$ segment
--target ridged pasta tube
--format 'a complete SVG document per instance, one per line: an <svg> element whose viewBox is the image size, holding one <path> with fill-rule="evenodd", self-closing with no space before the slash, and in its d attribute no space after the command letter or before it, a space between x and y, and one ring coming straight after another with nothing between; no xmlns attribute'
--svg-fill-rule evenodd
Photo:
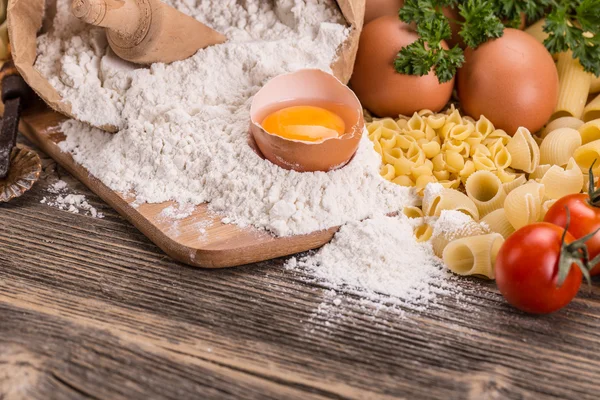
<svg viewBox="0 0 600 400"><path fill-rule="evenodd" d="M573 155L576 149L582 145L582 139L580 134L577 130L570 128L559 128L549 133L544 139L540 147L540 163L552 165L565 166Z"/></svg>
<svg viewBox="0 0 600 400"><path fill-rule="evenodd" d="M572 116L577 118L581 118L587 101L592 80L592 74L585 71L577 59L574 59L571 51L559 53L557 66L559 78L559 91L558 102L552 119L567 116Z"/></svg>
<svg viewBox="0 0 600 400"><path fill-rule="evenodd" d="M482 235L490 233L489 229L476 222L469 216L462 213L458 213L454 211L444 211L434 224L434 228L431 240L432 249L437 256L441 258L446 245L452 241L465 237Z"/></svg>
<svg viewBox="0 0 600 400"><path fill-rule="evenodd" d="M424 224L419 226L414 230L414 235L417 242L424 242L428 241L431 237L433 232L433 228L428 224Z"/></svg>
<svg viewBox="0 0 600 400"><path fill-rule="evenodd" d="M506 212L504 208L500 208L486 215L481 221L485 225L493 232L497 233L503 236L506 240L515 230L511 223L508 220L506 216Z"/></svg>
<svg viewBox="0 0 600 400"><path fill-rule="evenodd" d="M500 180L496 175L489 171L485 171L481 170L474 173L467 179L465 186L467 195L474 203L477 207L480 218L497 209L503 207L504 201L506 197L506 193Z"/></svg>
<svg viewBox="0 0 600 400"><path fill-rule="evenodd" d="M549 133L557 129L564 128L570 128L578 130L584 123L581 119L569 116L565 117L561 117L551 121L547 125L542 131L540 135L542 139L546 137Z"/></svg>
<svg viewBox="0 0 600 400"><path fill-rule="evenodd" d="M465 237L451 242L445 247L443 254L443 260L446 265L454 273L465 276L474 275L485 277L489 279L494 279L495 275L495 261L498 253L505 239L499 233L491 233L486 235Z"/></svg>
<svg viewBox="0 0 600 400"><path fill-rule="evenodd" d="M532 173L539 163L540 159L540 153L538 145L527 128L520 127L515 134L510 140L506 146L512 158L511 167L528 173Z"/></svg>
<svg viewBox="0 0 600 400"><path fill-rule="evenodd" d="M544 185L538 183L534 181L529 182L511 191L507 196L504 203L504 207L507 218L511 224L515 229L519 229L524 226L536 222L540 218L542 201L544 197L545 191Z"/></svg>

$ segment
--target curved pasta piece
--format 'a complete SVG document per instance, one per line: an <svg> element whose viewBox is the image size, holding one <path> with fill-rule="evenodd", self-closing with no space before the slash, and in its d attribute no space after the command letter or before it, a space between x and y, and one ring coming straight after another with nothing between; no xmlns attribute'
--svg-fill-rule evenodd
<svg viewBox="0 0 600 400"><path fill-rule="evenodd" d="M494 133L495 128L491 121L484 116L482 115L479 119L475 124L475 130L483 136L483 138L487 138L493 131Z"/></svg>
<svg viewBox="0 0 600 400"><path fill-rule="evenodd" d="M493 157L493 153L489 147L481 143L471 147L471 156L480 155L482 155L488 157Z"/></svg>
<svg viewBox="0 0 600 400"><path fill-rule="evenodd" d="M586 122L596 119L600 118L600 95L596 97L590 102L586 105L583 111L583 115L582 119Z"/></svg>
<svg viewBox="0 0 600 400"><path fill-rule="evenodd" d="M495 261L498 253L501 247L504 242L504 238L499 233L491 233L486 235L466 237L450 242L443 251L443 260L447 267L454 273L465 276L470 275L482 276L493 280L495 276Z"/></svg>
<svg viewBox="0 0 600 400"><path fill-rule="evenodd" d="M545 186L545 196L549 199L558 199L569 194L580 193L584 181L583 174L573 159L571 158L566 168L562 168L557 165L552 166L543 176L539 182Z"/></svg>
<svg viewBox="0 0 600 400"><path fill-rule="evenodd" d="M446 166L449 172L454 173L459 173L463 169L465 165L465 161L462 155L456 151L451 150L447 150L445 154L445 160Z"/></svg>
<svg viewBox="0 0 600 400"><path fill-rule="evenodd" d="M458 189L460 186L461 182L462 181L458 179L454 179L452 180L440 180L438 183L442 185L444 188L449 189Z"/></svg>
<svg viewBox="0 0 600 400"><path fill-rule="evenodd" d="M509 167L512 162L512 157L507 149L503 146L502 148L495 153L493 160L495 165L497 169L501 169L503 170Z"/></svg>
<svg viewBox="0 0 600 400"><path fill-rule="evenodd" d="M418 194L422 196L423 192L428 184L437 183L437 179L432 175L422 175L415 179L415 185L414 185L416 189Z"/></svg>
<svg viewBox="0 0 600 400"><path fill-rule="evenodd" d="M497 169L496 165L492 159L483 155L476 154L478 155L473 156L473 162L477 171L482 171L480 170L488 171L492 171Z"/></svg>
<svg viewBox="0 0 600 400"><path fill-rule="evenodd" d="M545 164L541 164L543 165L538 165L534 171L530 174L529 175L529 179L538 180L540 180L552 166L553 165Z"/></svg>
<svg viewBox="0 0 600 400"><path fill-rule="evenodd" d="M541 207L545 192L545 186L534 181L529 182L512 190L506 197L504 203L504 207L507 218L511 224L515 229L519 229L524 226L538 221L541 214Z"/></svg>
<svg viewBox="0 0 600 400"><path fill-rule="evenodd" d="M577 130L570 128L560 128L552 131L544 138L540 147L540 163L553 165L564 166L566 165L576 149L582 145L582 139L580 134Z"/></svg>
<svg viewBox="0 0 600 400"><path fill-rule="evenodd" d="M492 144L497 141L501 141L504 146L505 146L510 142L511 138L511 136L503 130L499 129L496 129L486 137L483 142L486 146Z"/></svg>
<svg viewBox="0 0 600 400"><path fill-rule="evenodd" d="M411 187L415 186L415 182L408 176L404 175L402 176L398 176L393 179L392 182L401 186Z"/></svg>
<svg viewBox="0 0 600 400"><path fill-rule="evenodd" d="M512 158L511 167L529 173L533 172L539 163L540 157L540 151L538 146L528 129L521 126L506 146Z"/></svg>
<svg viewBox="0 0 600 400"><path fill-rule="evenodd" d="M512 181L503 183L503 188L506 194L510 193L514 189L523 185L527 182L527 178L525 174L516 174L514 179Z"/></svg>
<svg viewBox="0 0 600 400"><path fill-rule="evenodd" d="M427 224L423 224L414 229L414 235L416 239L417 242L423 242L428 241L431 237L433 232L433 228L429 225Z"/></svg>
<svg viewBox="0 0 600 400"><path fill-rule="evenodd" d="M575 150L573 157L583 172L587 172L591 166L595 162L593 170L594 174L597 174L600 170L600 139L588 143L584 145Z"/></svg>
<svg viewBox="0 0 600 400"><path fill-rule="evenodd" d="M434 171L447 171L445 158L443 153L442 155L441 153L432 158L433 167Z"/></svg>
<svg viewBox="0 0 600 400"><path fill-rule="evenodd" d="M460 112L453 106L455 105L451 105L451 107L447 110L448 114L447 121L456 124L461 124L463 121L463 117L462 119Z"/></svg>
<svg viewBox="0 0 600 400"><path fill-rule="evenodd" d="M426 126L426 123L422 116L418 113L416 111L412 116L407 123L409 131L410 130L424 131Z"/></svg>
<svg viewBox="0 0 600 400"><path fill-rule="evenodd" d="M505 168L507 169L498 169L495 173L503 183L509 183L515 180L519 175L515 171L510 168Z"/></svg>
<svg viewBox="0 0 600 400"><path fill-rule="evenodd" d="M551 119L566 116L572 116L578 118L582 116L589 92L593 75L585 71L578 59L573 57L573 53L571 50L559 53L558 58L557 67L559 79L559 89L557 105Z"/></svg>
<svg viewBox="0 0 600 400"><path fill-rule="evenodd" d="M451 241L465 237L472 236L483 235L489 233L488 229L476 222L469 216L458 211L444 210L434 225L433 233L431 239L432 248L435 254L441 258L444 249Z"/></svg>
<svg viewBox="0 0 600 400"><path fill-rule="evenodd" d="M476 172L476 167L475 163L471 160L467 160L465 163L464 168L459 172L459 176L463 182L464 183L472 174Z"/></svg>
<svg viewBox="0 0 600 400"><path fill-rule="evenodd" d="M384 163L390 164L394 164L400 159L405 158L404 154L401 149L397 148L387 149L383 148L382 151L382 158Z"/></svg>
<svg viewBox="0 0 600 400"><path fill-rule="evenodd" d="M422 145L421 147L427 158L431 159L439 154L440 154L441 148L441 147L439 143L434 141L431 141L427 143Z"/></svg>
<svg viewBox="0 0 600 400"><path fill-rule="evenodd" d="M548 211L558 200L559 199L551 199L553 200L548 200L543 203L542 206L542 211L541 215L540 220L544 220L543 219Z"/></svg>
<svg viewBox="0 0 600 400"><path fill-rule="evenodd" d="M425 217L424 216L424 214L421 208L414 206L405 206L403 209L403 214L407 217L412 219Z"/></svg>
<svg viewBox="0 0 600 400"><path fill-rule="evenodd" d="M394 166L390 165L391 164L386 164L381 168L380 175L385 179L390 181L394 179L396 175L395 171Z"/></svg>
<svg viewBox="0 0 600 400"><path fill-rule="evenodd" d="M557 129L564 128L571 128L577 130L585 123L577 118L568 116L564 117L558 118L548 123L546 127L541 131L541 138L543 139L551 132Z"/></svg>
<svg viewBox="0 0 600 400"><path fill-rule="evenodd" d="M506 197L506 193L500 180L496 175L488 171L477 171L468 178L465 185L465 189L468 197L474 202L478 210L480 218L499 208L502 208Z"/></svg>
<svg viewBox="0 0 600 400"><path fill-rule="evenodd" d="M578 128L578 132L579 132L581 136L582 144L586 144L593 141L600 139L600 118L589 121L583 124Z"/></svg>
<svg viewBox="0 0 600 400"><path fill-rule="evenodd" d="M448 134L448 138L454 140L463 141L467 139L475 130L475 126L471 123L462 123L456 125L452 127Z"/></svg>
<svg viewBox="0 0 600 400"><path fill-rule="evenodd" d="M408 175L410 174L412 169L416 164L405 157L399 157L394 161L393 166L396 175L399 176ZM385 159L385 154L384 157Z"/></svg>
<svg viewBox="0 0 600 400"><path fill-rule="evenodd" d="M493 211L482 218L481 222L486 225L491 231L502 235L505 239L509 237L515 230L511 223L508 220L504 208L500 208Z"/></svg>
<svg viewBox="0 0 600 400"><path fill-rule="evenodd" d="M456 190L444 188L443 189L431 196L425 196L423 200L423 210L426 216L439 216L443 210L454 210L462 212L470 216L477 221L479 218L479 213L475 204L468 196Z"/></svg>
<svg viewBox="0 0 600 400"><path fill-rule="evenodd" d="M426 117L426 121L429 127L433 128L431 129L437 130L441 128L446 122L446 120L447 116L443 114L433 114L435 115L430 115Z"/></svg>
<svg viewBox="0 0 600 400"><path fill-rule="evenodd" d="M384 118L379 120L375 123L379 123L381 127L383 127L389 130L391 130L395 132L400 132L403 128L399 125L398 121L395 120L391 118Z"/></svg>

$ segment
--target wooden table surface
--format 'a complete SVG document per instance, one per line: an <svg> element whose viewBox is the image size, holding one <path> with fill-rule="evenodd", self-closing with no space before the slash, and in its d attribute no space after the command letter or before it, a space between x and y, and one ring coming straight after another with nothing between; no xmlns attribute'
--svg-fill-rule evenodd
<svg viewBox="0 0 600 400"><path fill-rule="evenodd" d="M141 234L52 161L44 157L44 173L35 188L20 199L0 206L0 399L201 399L224 398L247 399L532 399L598 399L600 364L600 281L591 289L584 288L577 300L566 309L552 316L534 317L520 313L506 305L493 284L464 278L458 282L461 299L447 295L421 313L406 309L403 317L398 310L379 310L346 293L338 307L325 287L306 283L306 276L283 269L281 260L227 270L201 270L173 262ZM103 220L70 213L39 203L49 195L48 186L60 178L68 182L70 193L85 194L90 202L107 216Z"/></svg>

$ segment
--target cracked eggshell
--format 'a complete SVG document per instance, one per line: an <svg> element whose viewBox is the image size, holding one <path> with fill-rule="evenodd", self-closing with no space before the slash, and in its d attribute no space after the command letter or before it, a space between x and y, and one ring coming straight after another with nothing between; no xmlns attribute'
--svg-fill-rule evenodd
<svg viewBox="0 0 600 400"><path fill-rule="evenodd" d="M253 98L250 112L251 116L251 124L250 129L257 146L264 157L282 168L295 170L300 172L329 171L342 167L348 163L357 150L364 128L364 119L360 102L352 91L332 75L321 70L308 69L278 76L269 81ZM264 130L260 124L269 113L276 111L277 104L285 104L293 101L295 105L301 105L304 99L308 106L317 102L335 103L353 111L355 117L351 124L347 124L351 129L341 136L316 142L295 141L271 134Z"/></svg>

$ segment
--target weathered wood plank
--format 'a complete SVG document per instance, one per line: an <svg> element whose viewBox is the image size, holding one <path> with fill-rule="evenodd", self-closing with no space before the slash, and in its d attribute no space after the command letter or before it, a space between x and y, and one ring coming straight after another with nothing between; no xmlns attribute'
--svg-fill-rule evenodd
<svg viewBox="0 0 600 400"><path fill-rule="evenodd" d="M507 307L493 284L464 278L457 283L461 296L445 295L425 311L418 312L405 307L405 319L392 310L377 311L348 294L340 307L334 306L322 286L306 283L304 276L281 269L281 260L248 267L216 271L198 270L171 261L147 239L66 174L61 176L107 215L103 220L62 212L39 203L49 185L64 172L45 159L45 173L39 186L19 200L0 206L0 399L19 398L14 389L20 381L27 390L23 398L179 398L303 398L468 398L597 399L597 374L600 369L600 288L585 289L568 309L548 317L530 317Z"/></svg>

